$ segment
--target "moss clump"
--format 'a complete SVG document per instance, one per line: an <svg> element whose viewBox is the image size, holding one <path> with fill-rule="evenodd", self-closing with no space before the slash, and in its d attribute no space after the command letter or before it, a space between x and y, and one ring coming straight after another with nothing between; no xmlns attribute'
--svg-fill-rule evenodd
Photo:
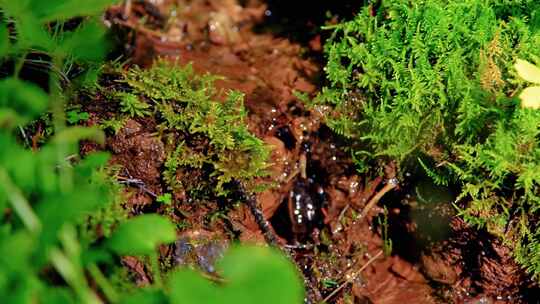
<svg viewBox="0 0 540 304"><path fill-rule="evenodd" d="M162 137L168 152L163 177L173 193L186 193L196 197L220 196L228 194L226 185L234 180L249 184L254 184L254 178L265 174L269 150L262 141L248 131L246 123L246 113L243 103L243 94L236 91L222 92L216 89L213 84L218 77L210 75L197 75L190 65L182 67L163 60L158 60L151 69L132 68L122 76L121 83L113 94L107 94L114 99L121 97L122 106L126 101L126 97L137 100L129 104L137 104L136 108L143 109L146 115L153 115L157 125L156 130ZM132 117L140 116L134 111Z"/></svg>
<svg viewBox="0 0 540 304"><path fill-rule="evenodd" d="M429 175L441 184L457 184L463 189L459 199L460 213L468 222L498 235L510 246L515 246L516 259L536 276L540 275L538 208L540 204L540 111L521 108L516 95L524 86L512 67L518 57L538 63L540 52L540 33L538 29L539 6L536 1L469 0L459 1L431 0L417 1L392 0L383 2L374 15L372 8L365 7L354 20L333 26L334 34L324 47L329 61L325 69L330 84L314 101L315 106L329 106L328 123L336 132L356 139L355 157L362 169L376 159L398 159L403 167L420 158Z"/></svg>

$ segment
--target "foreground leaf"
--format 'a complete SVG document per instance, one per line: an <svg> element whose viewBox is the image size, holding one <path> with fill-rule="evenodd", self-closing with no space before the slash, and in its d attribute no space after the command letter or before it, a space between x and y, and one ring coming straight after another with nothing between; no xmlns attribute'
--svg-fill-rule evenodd
<svg viewBox="0 0 540 304"><path fill-rule="evenodd" d="M23 81L13 77L0 80L0 113L4 110L11 110L13 115L17 114L14 123L23 124L39 116L41 112L45 111L47 107L49 98L48 96L41 88L34 84Z"/></svg>
<svg viewBox="0 0 540 304"><path fill-rule="evenodd" d="M43 22L48 22L56 20L66 20L72 18L81 16L94 15L100 13L109 6L119 1L116 0L86 0L82 1L78 0L51 0L47 1L39 0L31 0L31 6L34 14ZM19 1L11 1L15 3Z"/></svg>
<svg viewBox="0 0 540 304"><path fill-rule="evenodd" d="M225 281L222 286L210 282L191 270L183 270L173 275L170 286L171 290L171 302L177 304L188 304L192 303L209 304L231 303L240 304L272 304L276 303L285 304L292 304L303 303L303 288L295 269L291 262L281 254L272 248L248 246L250 247L236 247L230 250L219 264L220 271Z"/></svg>
<svg viewBox="0 0 540 304"><path fill-rule="evenodd" d="M159 244L170 243L176 240L176 232L175 227L167 218L154 214L143 215L130 219L121 225L113 234L108 243L109 247L119 255L148 255L153 253Z"/></svg>

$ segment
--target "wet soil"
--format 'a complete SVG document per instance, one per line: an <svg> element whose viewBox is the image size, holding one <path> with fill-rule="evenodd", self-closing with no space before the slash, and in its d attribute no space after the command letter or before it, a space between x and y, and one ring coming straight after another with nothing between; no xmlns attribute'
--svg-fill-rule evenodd
<svg viewBox="0 0 540 304"><path fill-rule="evenodd" d="M285 16L286 22L278 23L284 11L279 1L194 0L190 1L135 1L129 10L122 6L114 7L108 12L107 19L124 40L125 52L129 54L131 63L148 67L159 56L184 64L191 63L196 71L224 76L216 85L223 90L234 89L244 92L250 130L272 147L270 174L259 182L274 185L255 197L279 244L294 260L305 277L309 303L417 303L505 303L521 301L523 277L501 244L488 243L493 252L479 254L486 247L477 243L481 238L486 244L492 240L468 228L451 214L433 221L442 222L449 234L421 245L414 213L424 218L445 213L438 210L422 210L402 201L410 191L409 187L396 188L382 199L388 208L386 217L382 208L374 207L363 217L359 217L366 205L395 176L395 168L390 164L380 168L384 176L359 175L347 150L347 141L335 135L321 122L324 109L309 109L296 97L295 91L314 95L321 83L321 34L316 30L325 17L301 18L292 22L290 13ZM211 261L218 257L230 241L237 239L243 242L265 243L263 233L247 207L242 205L225 211L219 201L211 199L200 204L178 204L175 210L162 210L185 224L182 236L173 248L162 248L162 257L183 265L191 261L207 272L212 272ZM159 176L165 157L164 145L152 132L153 122L130 120L118 134L109 136L106 147L113 152L113 163L121 166L124 182L132 188L132 194L126 206L134 214L153 208L156 197L164 192ZM138 276L141 286L149 280L144 268L136 259L126 258L123 263ZM107 115L97 102L87 108L93 118ZM383 254L388 234L394 241L392 254ZM306 30L306 35L287 35L287 28ZM334 8L345 16L351 11L350 4ZM389 221L388 233L384 232L384 218ZM324 11L315 5L316 12Z"/></svg>

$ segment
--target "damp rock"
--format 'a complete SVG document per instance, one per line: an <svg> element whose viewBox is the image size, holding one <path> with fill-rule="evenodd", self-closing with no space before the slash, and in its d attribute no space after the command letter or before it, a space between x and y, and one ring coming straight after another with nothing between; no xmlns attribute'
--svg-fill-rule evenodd
<svg viewBox="0 0 540 304"><path fill-rule="evenodd" d="M212 273L216 272L215 266L217 261L222 258L229 245L228 241L224 239L217 234L202 230L198 230L185 233L175 242L174 259L176 265L182 267L188 267L195 268L208 273Z"/></svg>

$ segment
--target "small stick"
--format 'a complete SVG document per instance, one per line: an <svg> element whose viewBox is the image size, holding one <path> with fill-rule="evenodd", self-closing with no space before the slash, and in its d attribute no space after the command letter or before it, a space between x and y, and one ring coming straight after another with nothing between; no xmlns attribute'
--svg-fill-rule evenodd
<svg viewBox="0 0 540 304"><path fill-rule="evenodd" d="M135 178L129 178L121 176L117 176L117 181L122 184L125 184L129 186L136 186L145 193L153 197L154 199L158 197L155 193L148 189L143 181L139 179Z"/></svg>
<svg viewBox="0 0 540 304"><path fill-rule="evenodd" d="M360 219L361 218L365 217L368 213L386 193L393 189L397 187L399 181L395 178L390 178L392 179L389 179L386 185L374 196L372 198L366 205L362 211L360 215Z"/></svg>
<svg viewBox="0 0 540 304"><path fill-rule="evenodd" d="M372 263L380 256L384 253L381 249L377 254L367 261L358 271L351 274L348 279L344 282L331 293L323 300L323 303L325 303L329 300L334 296L347 285L353 281L358 275Z"/></svg>
<svg viewBox="0 0 540 304"><path fill-rule="evenodd" d="M266 220L262 211L259 207L255 198L254 195L246 193L245 189L241 185L241 190L245 197L245 202L248 207L264 237L266 242L273 247L280 248L278 240L271 227L268 221Z"/></svg>

